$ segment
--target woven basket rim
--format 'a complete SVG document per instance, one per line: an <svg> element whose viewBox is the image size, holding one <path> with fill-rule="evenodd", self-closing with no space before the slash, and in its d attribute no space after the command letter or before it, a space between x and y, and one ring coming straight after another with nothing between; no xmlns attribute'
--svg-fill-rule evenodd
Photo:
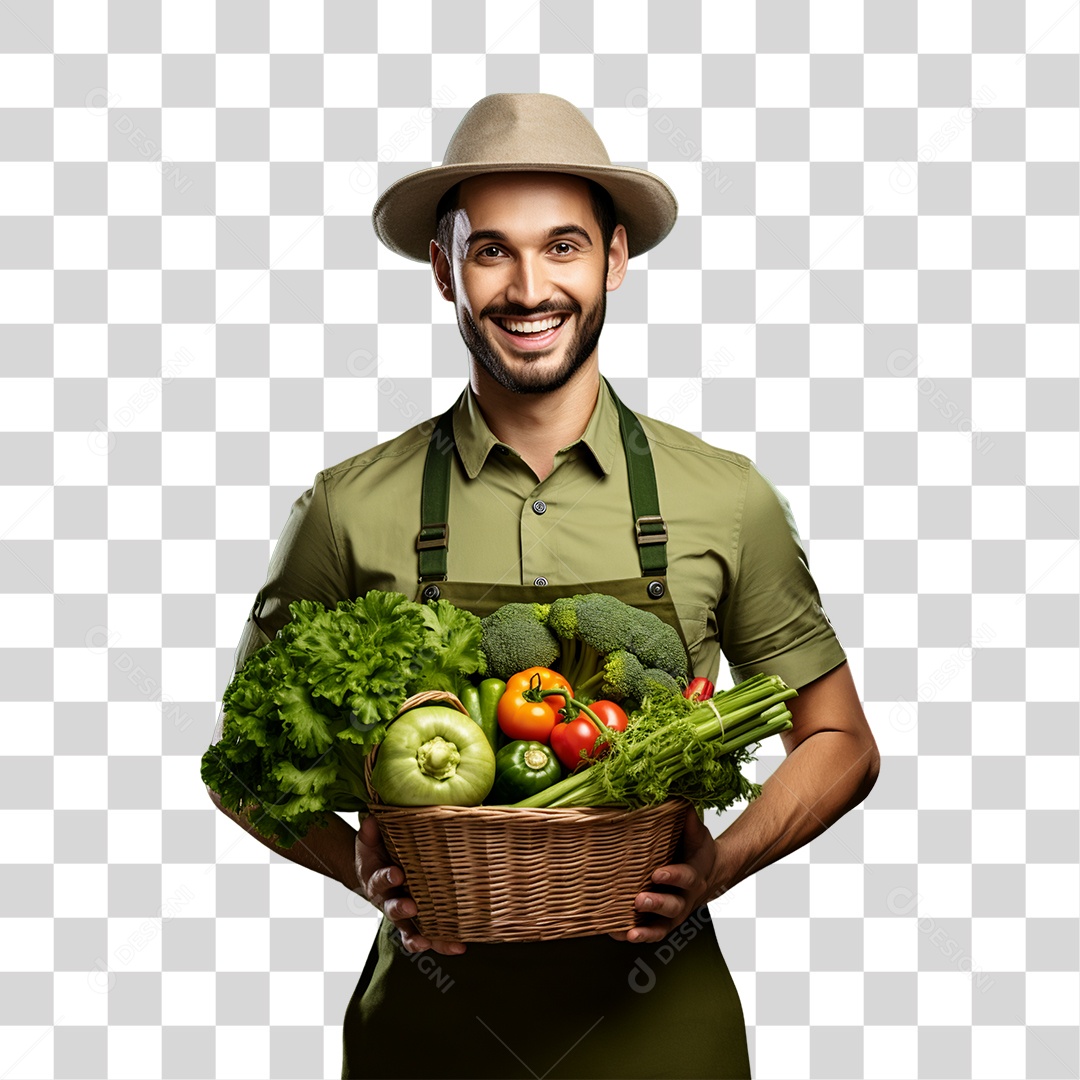
<svg viewBox="0 0 1080 1080"><path fill-rule="evenodd" d="M370 810L378 817L410 818L418 822L442 818L447 821L454 816L503 818L510 821L510 816L549 815L568 822L614 818L621 820L643 816L662 807L667 808L673 803L691 804L680 796L672 796L662 802L635 807L615 805L565 807L517 807L513 805L490 805L460 806L438 805L414 807L399 807L380 803L371 805Z"/></svg>

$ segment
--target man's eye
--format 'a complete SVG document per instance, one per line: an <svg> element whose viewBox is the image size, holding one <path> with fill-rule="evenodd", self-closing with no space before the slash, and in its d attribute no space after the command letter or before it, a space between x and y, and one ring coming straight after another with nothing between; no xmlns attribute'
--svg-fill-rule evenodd
<svg viewBox="0 0 1080 1080"><path fill-rule="evenodd" d="M494 246L488 246L478 251L478 255L482 256L486 256L492 253L499 254L500 249Z"/></svg>
<svg viewBox="0 0 1080 1080"><path fill-rule="evenodd" d="M563 248L567 249L567 253L573 251L573 246L567 242L559 242L554 246L557 248Z"/></svg>

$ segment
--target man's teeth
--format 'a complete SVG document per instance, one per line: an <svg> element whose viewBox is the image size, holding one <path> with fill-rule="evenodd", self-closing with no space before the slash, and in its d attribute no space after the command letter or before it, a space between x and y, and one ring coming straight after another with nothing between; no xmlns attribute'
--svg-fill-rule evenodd
<svg viewBox="0 0 1080 1080"><path fill-rule="evenodd" d="M554 317L542 320L526 322L516 322L505 320L499 320L504 327L512 332L519 333L539 333L562 324L563 317Z"/></svg>

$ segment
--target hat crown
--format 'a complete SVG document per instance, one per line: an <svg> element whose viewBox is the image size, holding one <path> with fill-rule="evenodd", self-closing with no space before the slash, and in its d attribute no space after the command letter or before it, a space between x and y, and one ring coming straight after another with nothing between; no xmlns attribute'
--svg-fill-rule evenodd
<svg viewBox="0 0 1080 1080"><path fill-rule="evenodd" d="M485 97L470 108L459 123L448 144L443 161L443 166L467 164L498 164L504 169L507 162L611 166L610 158L596 130L580 110L564 98L545 93L497 93Z"/></svg>

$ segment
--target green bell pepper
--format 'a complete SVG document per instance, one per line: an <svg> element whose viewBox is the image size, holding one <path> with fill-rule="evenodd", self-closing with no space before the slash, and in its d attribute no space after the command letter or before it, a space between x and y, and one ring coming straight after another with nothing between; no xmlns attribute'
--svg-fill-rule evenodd
<svg viewBox="0 0 1080 1080"><path fill-rule="evenodd" d="M560 780L563 774L561 765L549 746L536 741L516 740L509 743L496 753L496 778L490 794L485 801L489 804L512 804L539 792Z"/></svg>

